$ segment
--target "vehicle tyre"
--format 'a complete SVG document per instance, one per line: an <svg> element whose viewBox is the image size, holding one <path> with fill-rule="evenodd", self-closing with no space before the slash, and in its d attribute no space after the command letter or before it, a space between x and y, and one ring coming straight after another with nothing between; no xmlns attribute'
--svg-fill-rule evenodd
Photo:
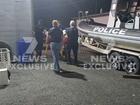
<svg viewBox="0 0 140 105"><path fill-rule="evenodd" d="M139 58L138 58L134 56L128 56L126 59L125 65L126 67L125 71L129 74L138 74L140 71L140 62Z"/></svg>
<svg viewBox="0 0 140 105"><path fill-rule="evenodd" d="M121 66L120 57L121 55L117 52L112 52L109 56L108 60L109 62L110 64L111 62L111 68L114 70L121 70Z"/></svg>

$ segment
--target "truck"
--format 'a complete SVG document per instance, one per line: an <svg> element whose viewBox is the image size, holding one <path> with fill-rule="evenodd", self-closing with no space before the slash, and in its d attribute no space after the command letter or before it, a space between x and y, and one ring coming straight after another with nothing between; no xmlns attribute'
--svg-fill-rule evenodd
<svg viewBox="0 0 140 105"><path fill-rule="evenodd" d="M79 16L77 19L77 26L79 31L81 42L82 45L87 47L91 49L104 54L107 55L107 61L111 62L112 68L112 69L116 70L120 70L122 69L126 71L127 73L136 74L140 73L140 1L138 0L112 0L111 8L109 13L103 13L91 16L86 15L88 12L86 11L84 16L82 11L79 12Z"/></svg>

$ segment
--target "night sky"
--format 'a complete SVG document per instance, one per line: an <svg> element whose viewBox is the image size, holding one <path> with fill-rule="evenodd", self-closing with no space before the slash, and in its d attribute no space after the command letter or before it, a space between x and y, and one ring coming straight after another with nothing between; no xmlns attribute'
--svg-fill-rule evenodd
<svg viewBox="0 0 140 105"><path fill-rule="evenodd" d="M111 0L33 0L33 4L34 18L34 20L36 25L38 20L42 20L42 24L46 27L49 28L51 25L51 21L54 19L58 19L64 27L67 27L69 23L69 22L73 17L77 17L78 15L78 11L89 11L89 14L92 14L99 13L101 7L103 10L103 12L109 11L111 3Z"/></svg>

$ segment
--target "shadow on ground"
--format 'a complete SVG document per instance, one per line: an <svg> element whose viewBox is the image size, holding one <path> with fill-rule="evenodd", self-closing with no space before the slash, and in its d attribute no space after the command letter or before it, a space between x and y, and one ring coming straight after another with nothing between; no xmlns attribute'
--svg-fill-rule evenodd
<svg viewBox="0 0 140 105"><path fill-rule="evenodd" d="M57 74L65 78L73 78L80 79L86 81L88 80L86 79L84 74L83 76L83 74L72 71L68 71L64 70L62 71L64 72Z"/></svg>
<svg viewBox="0 0 140 105"><path fill-rule="evenodd" d="M0 90L7 88L8 85L2 85L1 87L0 85Z"/></svg>
<svg viewBox="0 0 140 105"><path fill-rule="evenodd" d="M140 75L123 75L123 78L128 79L140 79Z"/></svg>

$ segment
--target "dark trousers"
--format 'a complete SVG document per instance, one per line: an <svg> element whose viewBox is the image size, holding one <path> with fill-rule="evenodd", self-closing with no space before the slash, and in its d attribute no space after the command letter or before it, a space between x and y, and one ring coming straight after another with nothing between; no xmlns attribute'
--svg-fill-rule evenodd
<svg viewBox="0 0 140 105"><path fill-rule="evenodd" d="M67 59L68 63L71 63L71 51L73 51L74 59L74 63L77 63L78 59L77 61L78 49L78 43L74 43L72 44L68 44L67 47Z"/></svg>
<svg viewBox="0 0 140 105"><path fill-rule="evenodd" d="M37 56L41 56L42 54L43 47L43 43L39 42L38 43L38 44L36 48Z"/></svg>

